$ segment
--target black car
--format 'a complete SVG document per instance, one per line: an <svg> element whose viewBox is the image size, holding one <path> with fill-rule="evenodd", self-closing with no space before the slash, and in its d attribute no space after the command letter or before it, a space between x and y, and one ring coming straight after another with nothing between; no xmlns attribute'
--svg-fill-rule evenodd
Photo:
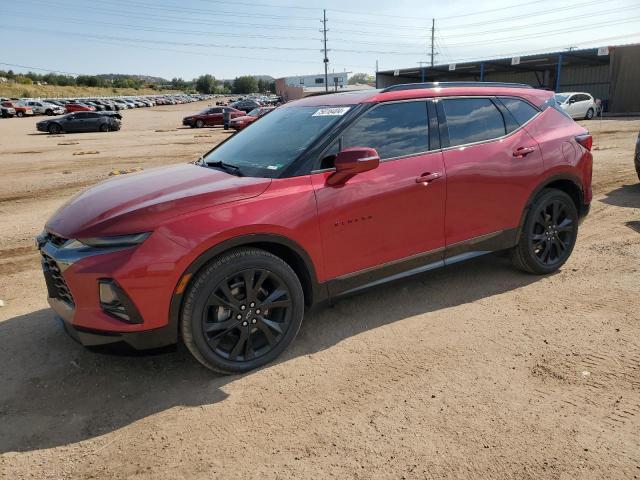
<svg viewBox="0 0 640 480"><path fill-rule="evenodd" d="M232 103L230 106L236 109L244 111L247 113L252 110L256 108L263 106L256 101L251 99L246 99L242 100Z"/></svg>
<svg viewBox="0 0 640 480"><path fill-rule="evenodd" d="M635 160L636 168L636 172L638 175L638 180L640 180L640 133L638 133L638 137L636 141L636 153Z"/></svg>
<svg viewBox="0 0 640 480"><path fill-rule="evenodd" d="M105 132L119 130L121 125L121 115L114 112L76 112L53 119L40 121L36 125L37 131L47 132L53 134L64 132L68 133L75 132L87 132L98 131Z"/></svg>

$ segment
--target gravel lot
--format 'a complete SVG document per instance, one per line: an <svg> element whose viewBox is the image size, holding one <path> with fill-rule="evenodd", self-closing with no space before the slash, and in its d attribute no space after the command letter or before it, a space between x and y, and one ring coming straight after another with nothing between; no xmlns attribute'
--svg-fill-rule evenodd
<svg viewBox="0 0 640 480"><path fill-rule="evenodd" d="M0 119L0 300L0 419L0 479L130 478L141 479L299 478L462 478L565 479L640 478L640 235L626 224L640 219L640 185L633 168L632 155L640 119L584 122L594 135L594 200L591 213L582 226L573 256L559 273L546 277L533 277L514 270L503 256L491 256L370 291L309 315L296 342L279 362L243 376L218 377L197 364L183 348L164 354L134 356L97 353L83 349L64 334L46 306L46 292L33 239L56 208L75 192L104 178L111 170L192 161L228 135L221 129L182 129L180 118L207 105L202 103L125 111L122 131L54 136L35 133L35 119Z"/></svg>

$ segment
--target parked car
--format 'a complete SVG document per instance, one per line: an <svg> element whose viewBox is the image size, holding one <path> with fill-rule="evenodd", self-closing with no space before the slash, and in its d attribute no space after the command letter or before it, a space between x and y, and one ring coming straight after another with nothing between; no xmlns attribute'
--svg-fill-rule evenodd
<svg viewBox="0 0 640 480"><path fill-rule="evenodd" d="M37 100L25 100L21 102L24 106L27 106L33 110L35 114L50 115L48 116L64 114L66 110L62 107L51 103Z"/></svg>
<svg viewBox="0 0 640 480"><path fill-rule="evenodd" d="M229 107L209 107L196 114L189 116L183 118L183 124L191 127L192 128L201 128L207 126L223 125L223 111L229 111L231 119L244 116L246 112Z"/></svg>
<svg viewBox="0 0 640 480"><path fill-rule="evenodd" d="M15 116L16 115L16 111L14 108L10 107L0 106L0 116L3 118L11 118Z"/></svg>
<svg viewBox="0 0 640 480"><path fill-rule="evenodd" d="M275 359L297 335L306 307L390 281L495 251L508 250L515 267L533 274L550 274L565 264L575 244L580 221L588 212L592 196L592 138L585 129L559 111L551 92L523 86L487 83L415 84L370 91L305 98L278 108L251 127L227 139L194 163L171 166L108 180L74 197L51 217L37 240L41 252L50 305L65 322L67 331L86 346L120 341L139 349L165 346L181 339L195 357L208 368L225 373L245 372Z"/></svg>
<svg viewBox="0 0 640 480"><path fill-rule="evenodd" d="M276 107L258 107L247 114L243 116L237 117L230 121L230 127L238 131L243 129L263 116L272 111Z"/></svg>
<svg viewBox="0 0 640 480"><path fill-rule="evenodd" d="M56 118L41 121L36 124L37 131L47 132L51 134L58 134L62 132L68 133L79 132L91 132L98 131L102 132L115 131L119 130L121 125L120 121L121 116L112 112L98 112L79 111Z"/></svg>
<svg viewBox="0 0 640 480"><path fill-rule="evenodd" d="M589 93L575 92L564 92L555 94L556 100L562 109L574 119L585 119L589 120L599 113L597 104L593 97Z"/></svg>
<svg viewBox="0 0 640 480"><path fill-rule="evenodd" d="M640 181L640 133L639 133L636 141L635 156L635 168L639 179Z"/></svg>
<svg viewBox="0 0 640 480"><path fill-rule="evenodd" d="M238 110L241 110L247 113L253 110L262 106L260 103L255 100L251 99L244 99L230 104L230 107L234 108Z"/></svg>
<svg viewBox="0 0 640 480"><path fill-rule="evenodd" d="M96 110L94 106L91 106L83 103L77 102L73 102L75 103L67 103L65 106L66 111L70 113L72 112L89 111L94 111Z"/></svg>
<svg viewBox="0 0 640 480"><path fill-rule="evenodd" d="M33 110L29 107L20 104L19 102L11 100L12 101L4 101L0 103L3 107L15 109L15 116L21 118L25 116L29 116L34 115Z"/></svg>

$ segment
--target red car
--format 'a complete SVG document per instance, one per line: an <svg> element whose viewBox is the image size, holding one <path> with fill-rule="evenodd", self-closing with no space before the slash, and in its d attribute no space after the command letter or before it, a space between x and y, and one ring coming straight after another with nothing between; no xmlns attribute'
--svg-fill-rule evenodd
<svg viewBox="0 0 640 480"><path fill-rule="evenodd" d="M451 83L394 86L386 89L310 97L281 106L251 127L227 139L195 163L165 167L107 180L74 197L51 217L38 241L51 306L64 321L68 332L86 346L122 341L138 349L168 345L181 339L200 362L214 370L227 373L248 371L276 358L296 336L307 307L370 287L496 251L508 250L516 267L534 274L549 274L564 265L575 244L580 221L588 212L592 196L591 135L559 109L551 92L510 84Z"/></svg>
<svg viewBox="0 0 640 480"><path fill-rule="evenodd" d="M249 125L268 113L274 110L275 107L259 107L254 109L245 115L237 117L230 121L230 127L238 131L239 131L245 128Z"/></svg>
<svg viewBox="0 0 640 480"><path fill-rule="evenodd" d="M10 101L5 101L1 102L2 107L10 108L14 108L16 117L21 117L34 115L33 110L29 107Z"/></svg>
<svg viewBox="0 0 640 480"><path fill-rule="evenodd" d="M196 114L189 116L183 118L183 125L189 126L192 128L201 128L207 126L223 125L224 121L224 111L229 111L231 119L246 115L246 113L231 107L209 107Z"/></svg>
<svg viewBox="0 0 640 480"><path fill-rule="evenodd" d="M95 107L91 106L81 103L68 103L64 106L68 114L69 113L80 111L95 111L96 109Z"/></svg>

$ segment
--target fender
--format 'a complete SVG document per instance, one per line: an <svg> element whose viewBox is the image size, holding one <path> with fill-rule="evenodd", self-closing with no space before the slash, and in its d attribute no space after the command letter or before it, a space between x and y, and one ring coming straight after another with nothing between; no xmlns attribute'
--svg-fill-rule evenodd
<svg viewBox="0 0 640 480"><path fill-rule="evenodd" d="M228 250L242 246L266 243L280 245L293 251L303 262L308 273L311 290L311 303L316 304L326 300L328 296L326 285L318 283L314 265L308 253L297 243L281 235L265 233L243 235L229 239L215 245L196 258L180 276L180 280L185 274L194 274L208 263L212 259ZM184 290L181 294L174 293L170 304L168 324L166 328L170 330L177 340L178 332L178 327L184 295ZM174 292L178 285L176 284Z"/></svg>
<svg viewBox="0 0 640 480"><path fill-rule="evenodd" d="M579 177L568 172L564 172L553 175L546 178L533 190L528 199L522 213L516 236L516 243L518 242L528 213L534 201L541 191L548 187L551 184L560 180L570 181L572 183L577 187L579 194L579 201L577 207L579 217L583 218L588 212L589 207L583 204L584 193L582 182Z"/></svg>

